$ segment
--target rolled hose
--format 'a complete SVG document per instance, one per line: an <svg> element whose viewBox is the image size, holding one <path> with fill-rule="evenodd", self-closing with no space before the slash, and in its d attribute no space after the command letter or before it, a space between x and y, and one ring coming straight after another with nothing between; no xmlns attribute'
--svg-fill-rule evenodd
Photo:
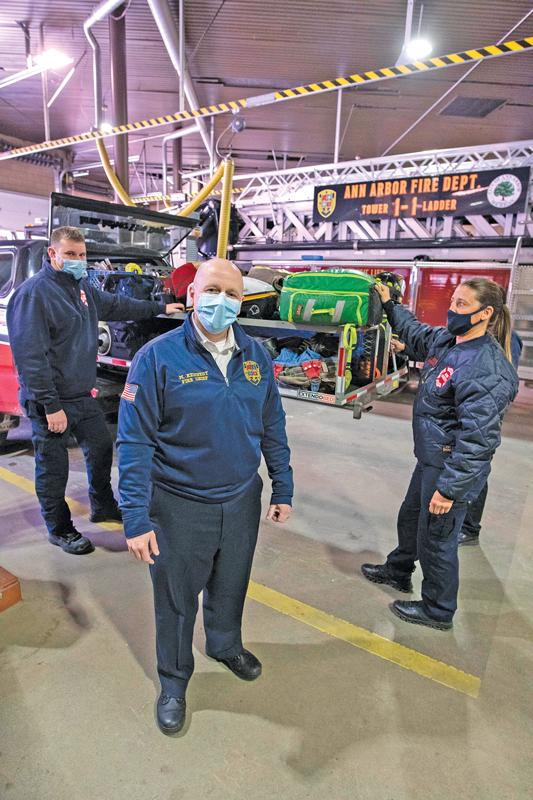
<svg viewBox="0 0 533 800"><path fill-rule="evenodd" d="M217 245L217 258L226 258L227 254L228 243L231 214L231 201L232 185L234 169L234 163L230 158L224 162L224 173L219 226Z"/></svg>
<svg viewBox="0 0 533 800"><path fill-rule="evenodd" d="M102 139L99 138L95 140L97 148L104 171L111 185L123 204L130 206L135 206L135 204L120 182L110 162L108 154L104 143Z"/></svg>

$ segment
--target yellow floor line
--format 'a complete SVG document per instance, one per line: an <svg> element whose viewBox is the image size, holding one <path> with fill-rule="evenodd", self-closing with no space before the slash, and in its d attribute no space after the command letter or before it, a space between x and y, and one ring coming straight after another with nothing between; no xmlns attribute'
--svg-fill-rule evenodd
<svg viewBox="0 0 533 800"><path fill-rule="evenodd" d="M474 698L478 697L481 684L480 678L367 630L347 621L340 619L261 584L251 581L248 590L249 597L267 607L331 636L438 683ZM0 478L26 492L35 495L34 482L0 466ZM87 516L89 512L86 506L71 498L66 497L69 506L74 513ZM123 530L118 523L98 523L99 526L111 530Z"/></svg>
<svg viewBox="0 0 533 800"><path fill-rule="evenodd" d="M6 482L15 486L30 494L35 495L35 490L34 481L18 475L11 471L4 468L0 467L0 478ZM88 517L90 512L88 507L72 498L67 496L66 500L72 513L82 516ZM122 524L111 522L102 522L97 524L105 529L117 531L122 531Z"/></svg>
<svg viewBox="0 0 533 800"><path fill-rule="evenodd" d="M249 597L266 606L331 636L438 683L475 698L478 698L481 682L480 678L367 630L344 620L335 617L261 584L250 582L248 593Z"/></svg>

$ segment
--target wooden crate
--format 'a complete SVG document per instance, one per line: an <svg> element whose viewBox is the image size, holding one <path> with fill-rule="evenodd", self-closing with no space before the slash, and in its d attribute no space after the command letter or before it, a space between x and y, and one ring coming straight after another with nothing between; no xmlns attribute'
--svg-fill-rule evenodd
<svg viewBox="0 0 533 800"><path fill-rule="evenodd" d="M18 602L22 599L19 580L13 575L0 566L0 613Z"/></svg>

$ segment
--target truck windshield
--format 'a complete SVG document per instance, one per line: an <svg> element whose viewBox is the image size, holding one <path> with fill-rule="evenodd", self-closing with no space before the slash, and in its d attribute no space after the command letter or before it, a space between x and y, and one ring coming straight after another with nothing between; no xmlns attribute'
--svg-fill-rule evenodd
<svg viewBox="0 0 533 800"><path fill-rule="evenodd" d="M0 297L6 294L11 284L13 264L14 262L14 251L10 249L0 249Z"/></svg>

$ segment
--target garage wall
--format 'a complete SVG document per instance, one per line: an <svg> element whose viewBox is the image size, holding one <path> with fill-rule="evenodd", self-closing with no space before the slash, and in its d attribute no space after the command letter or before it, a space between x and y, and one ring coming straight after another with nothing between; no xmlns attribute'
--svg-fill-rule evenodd
<svg viewBox="0 0 533 800"><path fill-rule="evenodd" d="M35 196L36 185L32 187L33 194L29 195L20 193L2 191L0 187L0 230L14 231L23 231L25 225L35 222L36 218L48 218L49 199L48 194L53 188L53 183L47 191L47 197Z"/></svg>

